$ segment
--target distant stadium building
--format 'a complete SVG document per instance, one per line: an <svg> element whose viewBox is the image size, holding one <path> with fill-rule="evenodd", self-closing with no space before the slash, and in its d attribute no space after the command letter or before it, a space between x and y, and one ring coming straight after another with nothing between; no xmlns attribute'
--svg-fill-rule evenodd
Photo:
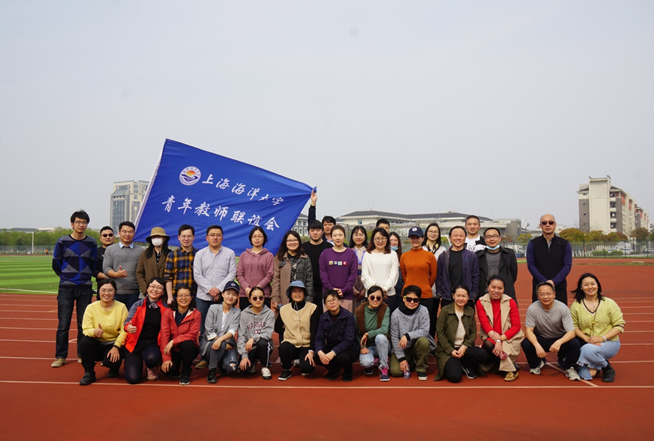
<svg viewBox="0 0 654 441"><path fill-rule="evenodd" d="M149 185L149 181L121 181L113 183L113 191L110 199L110 212L111 226L116 232L120 222L127 221L135 222L142 203Z"/></svg>
<svg viewBox="0 0 654 441"><path fill-rule="evenodd" d="M606 234L613 233L622 233L629 236L633 230L640 227L650 230L650 224L648 213L636 203L629 193L612 185L610 175L606 177L600 178L589 177L589 183L580 185L578 190L579 200L579 227L582 231L587 232L598 230Z"/></svg>

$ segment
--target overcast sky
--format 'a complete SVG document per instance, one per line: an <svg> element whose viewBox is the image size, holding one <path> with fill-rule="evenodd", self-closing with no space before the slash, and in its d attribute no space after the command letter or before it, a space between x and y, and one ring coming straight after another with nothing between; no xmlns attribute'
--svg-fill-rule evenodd
<svg viewBox="0 0 654 441"><path fill-rule="evenodd" d="M2 159L0 228L68 226L69 214L82 207L90 213L92 229L109 223L109 200L114 180L150 180L166 137L270 170L319 188L318 217L370 209L403 213L458 211L496 218L521 218L535 226L541 213L552 212L560 224L578 226L578 186L592 177L611 176L613 184L629 192L644 209L654 216L654 2L650 1L359 1L39 1L1 1L0 6L0 150Z"/></svg>

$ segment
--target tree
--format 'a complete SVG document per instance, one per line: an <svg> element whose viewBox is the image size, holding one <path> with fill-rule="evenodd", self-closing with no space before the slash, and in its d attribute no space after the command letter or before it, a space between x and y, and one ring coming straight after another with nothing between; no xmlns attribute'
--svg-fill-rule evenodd
<svg viewBox="0 0 654 441"><path fill-rule="evenodd" d="M586 241L589 242L602 242L606 240L606 238L604 234L601 230L593 230L586 234Z"/></svg>
<svg viewBox="0 0 654 441"><path fill-rule="evenodd" d="M532 239L532 235L529 233L524 233L520 235L519 235L517 239L518 243L523 244L523 245L527 243Z"/></svg>
<svg viewBox="0 0 654 441"><path fill-rule="evenodd" d="M644 241L648 239L649 233L646 229L642 227L638 227L631 232L630 236L634 238L635 238L636 241Z"/></svg>
<svg viewBox="0 0 654 441"><path fill-rule="evenodd" d="M610 242L618 242L622 241L627 240L627 236L622 233L621 233L612 232L605 236L605 241Z"/></svg>
<svg viewBox="0 0 654 441"><path fill-rule="evenodd" d="M577 228L569 228L562 230L559 234L560 237L569 241L570 242L582 242L584 239L585 233Z"/></svg>

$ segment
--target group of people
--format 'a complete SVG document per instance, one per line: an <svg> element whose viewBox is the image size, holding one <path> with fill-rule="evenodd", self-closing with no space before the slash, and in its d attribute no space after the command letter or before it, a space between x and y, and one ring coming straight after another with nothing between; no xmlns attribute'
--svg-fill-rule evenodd
<svg viewBox="0 0 654 441"><path fill-rule="evenodd" d="M156 381L162 373L189 385L193 369L207 369L207 383L217 383L219 376L243 372L254 374L261 363L260 375L270 380L274 331L279 335L280 381L289 379L295 366L307 376L319 365L327 369L326 379L353 380L353 365L358 359L365 375L373 375L377 365L381 382L415 373L419 380L426 380L429 355L435 355L438 369L434 379L453 382L497 372L510 382L519 378L517 356L524 350L531 374L540 374L548 352L557 354L559 365L571 380L590 380L601 370L603 381L613 381L616 374L608 360L617 353L625 323L617 303L601 294L601 284L595 275L585 273L578 281L572 306L568 310L566 279L572 264L570 244L555 234L556 222L550 214L542 215L540 225L543 234L529 242L526 261L534 283L533 303L528 307L524 330L521 325L514 284L517 279L517 261L514 251L501 245L501 231L491 226L480 236L480 219L472 215L448 232L450 248L443 246L438 223L408 229L410 249L403 252L399 235L390 231L390 222L381 218L370 236L363 226L354 227L346 244L346 229L329 216L318 222L315 212L317 196L312 193L309 215L309 241L303 243L297 232L287 231L275 256L265 248L268 238L263 228L254 226L249 234L250 247L237 260L234 251L223 245L223 229L215 224L206 229L207 248L194 249L195 228L184 224L178 229L179 249L172 251L168 248L169 237L162 228L152 228L146 251L132 242L136 228L130 221L119 224L119 243L115 243L111 227L101 229L101 248L85 233L90 217L82 210L71 215L72 234L58 239L53 256L53 269L61 277L58 298L59 319L54 367L63 366L67 357L70 320L76 302L78 322L78 360L84 368L82 386L95 382L95 362L100 361L108 370L108 377L117 377L122 361L127 382ZM92 303L92 276L98 279L98 301Z"/></svg>

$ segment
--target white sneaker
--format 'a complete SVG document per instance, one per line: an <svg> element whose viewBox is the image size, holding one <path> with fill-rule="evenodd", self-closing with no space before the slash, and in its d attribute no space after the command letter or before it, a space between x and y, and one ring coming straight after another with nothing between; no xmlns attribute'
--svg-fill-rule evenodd
<svg viewBox="0 0 654 441"><path fill-rule="evenodd" d="M268 380L272 379L272 376L270 371L269 368L266 367L262 367L261 369L261 373L264 380Z"/></svg>
<svg viewBox="0 0 654 441"><path fill-rule="evenodd" d="M574 381L579 381L580 379L580 377L577 372L573 367L571 367L565 371L565 373L569 380Z"/></svg>
<svg viewBox="0 0 654 441"><path fill-rule="evenodd" d="M531 373L529 374L540 375L541 373L541 369L545 364L545 360L541 359L539 366L535 368L531 368L529 372Z"/></svg>

